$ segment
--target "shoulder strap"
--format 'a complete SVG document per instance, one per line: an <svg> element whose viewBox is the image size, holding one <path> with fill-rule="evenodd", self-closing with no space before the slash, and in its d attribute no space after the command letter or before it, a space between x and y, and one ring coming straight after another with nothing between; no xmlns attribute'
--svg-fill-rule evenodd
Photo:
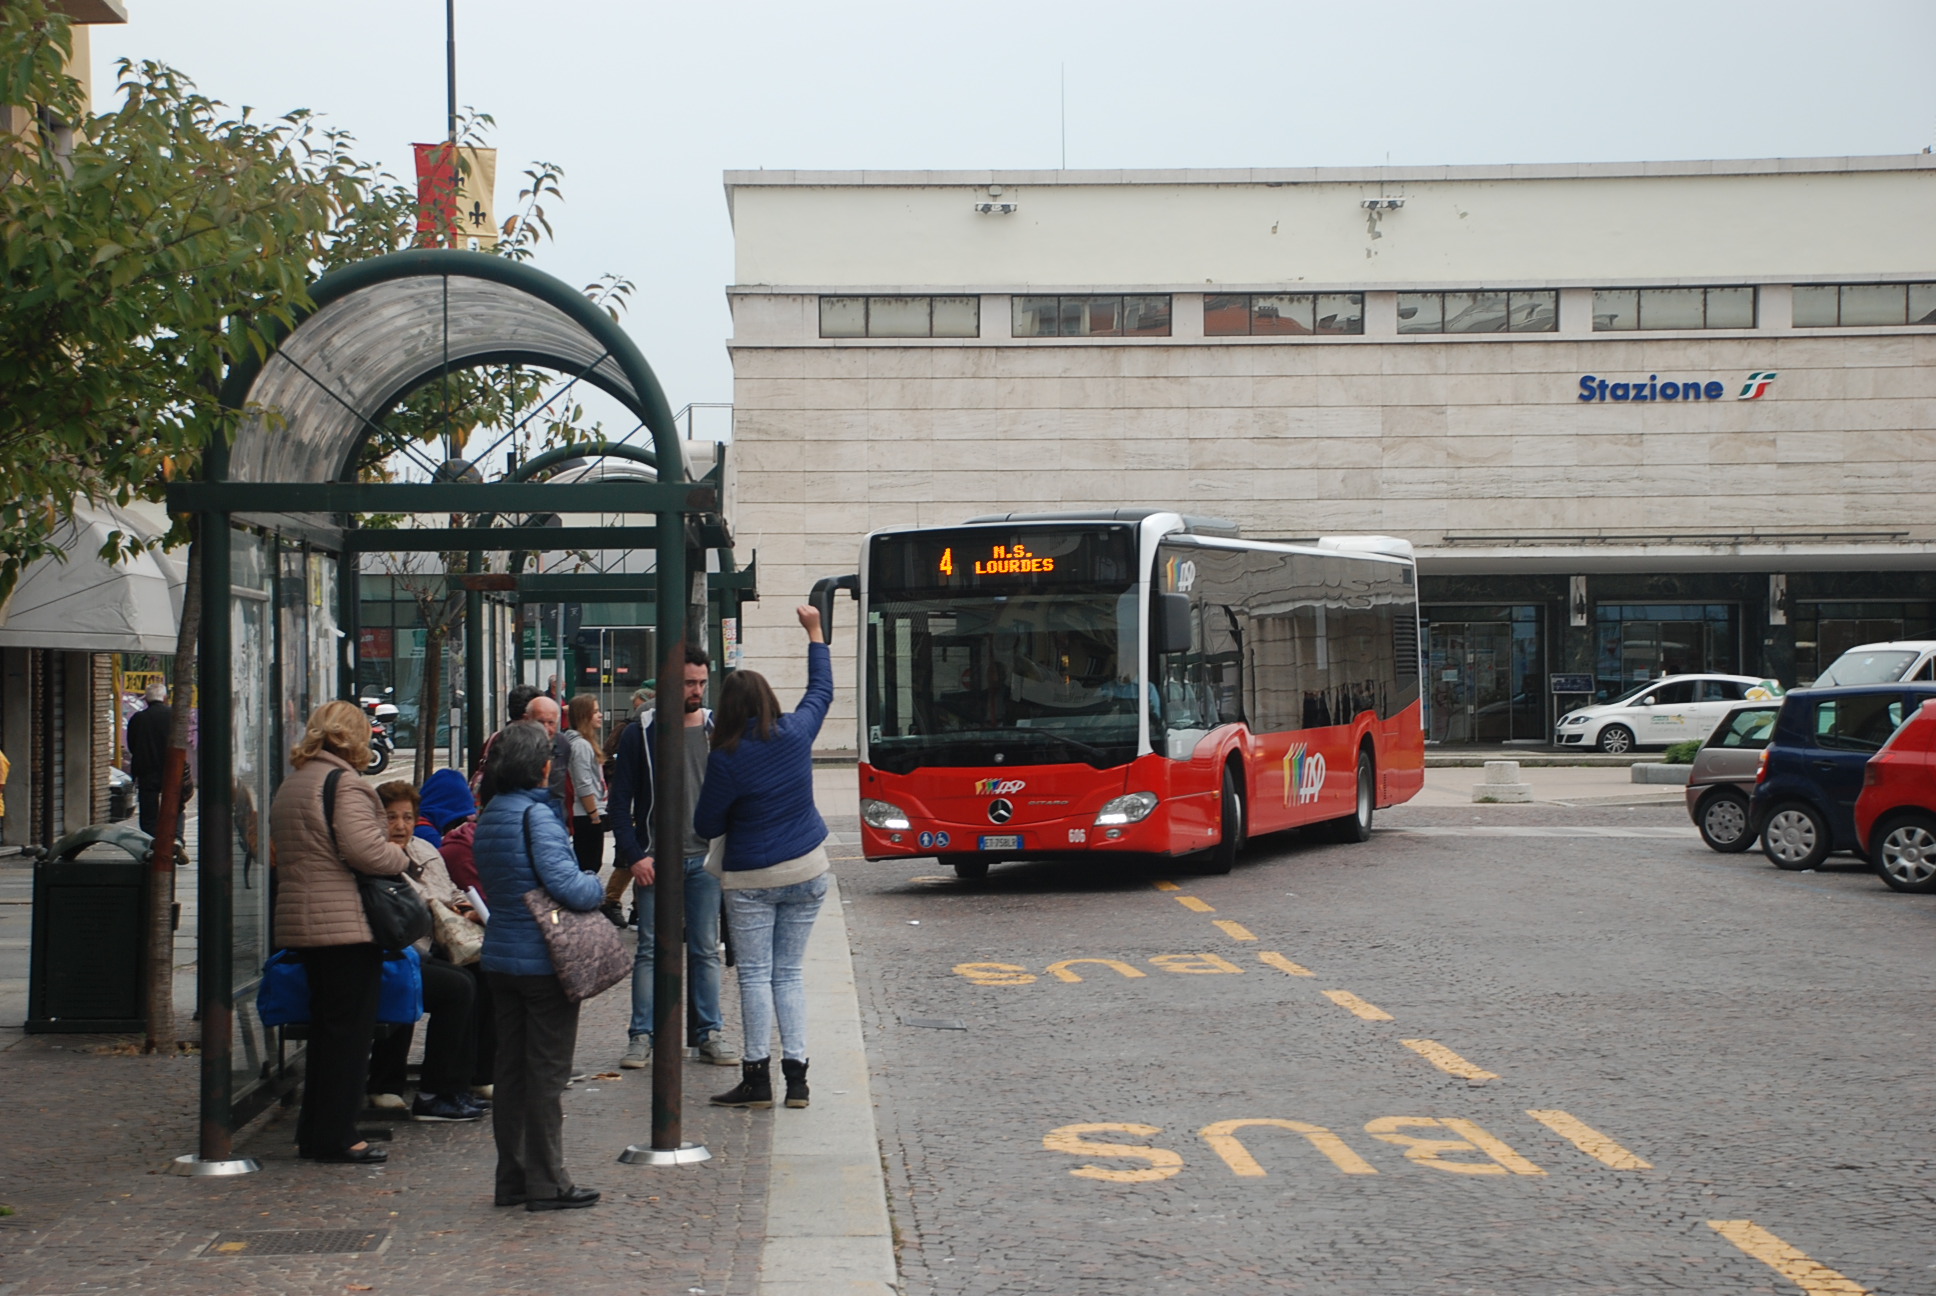
<svg viewBox="0 0 1936 1296"><path fill-rule="evenodd" d="M535 877L537 872L537 862L535 846L530 829L530 813L536 807L528 805L521 820L521 824L527 848L527 852Z"/></svg>
<svg viewBox="0 0 1936 1296"><path fill-rule="evenodd" d="M346 771L339 769L332 769L326 777L322 793L322 808L333 851L341 863L341 852L334 821L335 794L337 786Z"/></svg>

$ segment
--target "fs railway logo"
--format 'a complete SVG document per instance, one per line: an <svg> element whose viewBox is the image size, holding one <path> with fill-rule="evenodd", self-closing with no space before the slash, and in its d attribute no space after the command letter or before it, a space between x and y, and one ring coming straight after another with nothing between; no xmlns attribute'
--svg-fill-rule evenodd
<svg viewBox="0 0 1936 1296"><path fill-rule="evenodd" d="M1006 796L1018 793L1026 787L1025 781L1018 779L1000 780L991 778L978 781L975 785L974 794L978 796Z"/></svg>
<svg viewBox="0 0 1936 1296"><path fill-rule="evenodd" d="M1738 400L1750 400L1759 399L1767 391L1778 376L1778 371L1757 371L1750 374L1737 396Z"/></svg>
<svg viewBox="0 0 1936 1296"><path fill-rule="evenodd" d="M1296 804L1303 804L1317 800L1325 780L1326 764L1321 754L1308 751L1306 744L1298 743L1288 749L1282 761L1284 780L1284 805L1293 805L1293 790Z"/></svg>

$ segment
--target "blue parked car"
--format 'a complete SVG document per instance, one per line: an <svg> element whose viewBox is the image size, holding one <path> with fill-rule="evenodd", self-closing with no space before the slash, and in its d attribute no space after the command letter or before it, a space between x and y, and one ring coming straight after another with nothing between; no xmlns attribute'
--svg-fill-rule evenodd
<svg viewBox="0 0 1936 1296"><path fill-rule="evenodd" d="M1795 690L1784 696L1771 740L1764 750L1751 804L1750 823L1760 835L1763 852L1779 869L1814 869L1831 851L1863 851L1855 828L1854 805L1862 789L1867 761L1922 702L1936 697L1936 682L1902 683Z"/></svg>

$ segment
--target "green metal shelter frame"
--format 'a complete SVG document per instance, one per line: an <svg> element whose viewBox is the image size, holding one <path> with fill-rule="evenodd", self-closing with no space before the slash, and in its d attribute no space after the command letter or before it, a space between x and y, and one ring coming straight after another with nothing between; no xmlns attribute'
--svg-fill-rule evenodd
<svg viewBox="0 0 1936 1296"><path fill-rule="evenodd" d="M244 415L232 443L206 449L201 480L170 485L169 508L199 514L205 590L200 634L199 999L202 1025L200 1153L186 1173L232 1174L256 1168L233 1157L233 1134L240 1123L294 1084L284 1076L238 1085L231 1058L236 1012L254 981L235 982L233 886L237 820L229 791L234 783L234 569L236 522L303 539L337 556L352 578L338 581L338 599L354 605L356 554L434 537L437 550L469 550L478 573L484 552L559 548L559 528L515 525L358 535L350 515L361 513L510 514L653 513L654 526L597 530L600 547L653 546L657 571L625 578L632 598L648 591L657 609L659 679L677 681L694 605L706 597L688 583L708 540L730 547L715 483L690 482L671 409L646 359L610 317L569 286L526 265L481 253L418 249L376 258L326 275L311 288L312 305L259 361L236 367L223 390L224 402ZM359 455L385 419L409 393L456 369L516 362L563 372L613 395L650 431L656 481L537 482L538 458L515 480L492 482L365 483L354 480ZM680 1155L680 1050L664 1048L655 1057L652 1144L627 1158L669 1164L704 1158L703 1148ZM655 836L676 840L683 779L679 689L659 690L661 753ZM655 997L659 1038L677 1039L684 1000L682 959L662 958L656 962ZM661 949L683 949L683 877L676 868L661 875L655 937ZM351 634L337 663L340 694L351 695ZM484 665L477 653L466 669L476 686ZM266 807L259 807L253 832L267 829ZM466 727L481 741L481 713ZM602 444L596 453L638 458ZM483 582L468 592L477 612ZM467 690L479 709L482 689ZM268 856L252 839L244 849Z"/></svg>

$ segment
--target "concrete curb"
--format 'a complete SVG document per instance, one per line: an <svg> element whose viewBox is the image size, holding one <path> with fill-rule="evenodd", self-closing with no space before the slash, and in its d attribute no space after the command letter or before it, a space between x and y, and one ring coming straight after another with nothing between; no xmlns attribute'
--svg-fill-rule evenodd
<svg viewBox="0 0 1936 1296"><path fill-rule="evenodd" d="M898 1280L855 983L838 883L831 875L827 897L811 935L805 961L812 1105L806 1112L774 1106L766 1237L760 1264L759 1296L893 1296Z"/></svg>

